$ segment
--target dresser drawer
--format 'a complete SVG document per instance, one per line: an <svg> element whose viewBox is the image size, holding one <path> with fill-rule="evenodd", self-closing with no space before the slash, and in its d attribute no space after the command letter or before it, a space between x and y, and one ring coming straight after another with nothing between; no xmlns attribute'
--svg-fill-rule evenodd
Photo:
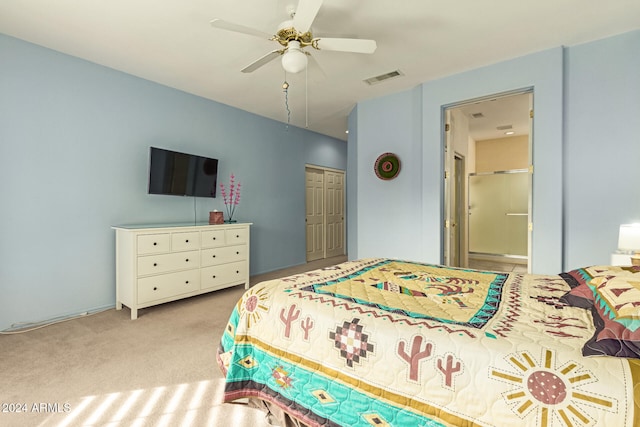
<svg viewBox="0 0 640 427"><path fill-rule="evenodd" d="M201 270L201 289L210 289L224 286L226 284L246 280L248 273L246 260L232 263L209 267L203 268Z"/></svg>
<svg viewBox="0 0 640 427"><path fill-rule="evenodd" d="M136 226L114 226L116 233L116 309L120 310L124 306L130 307L132 319L136 319L140 309L234 286L244 284L245 289L249 289L250 223L233 223L224 225L198 224L178 224L174 226L147 224Z"/></svg>
<svg viewBox="0 0 640 427"><path fill-rule="evenodd" d="M247 243L248 239L248 230L245 228L237 228L232 229L225 230L225 241L227 245L242 244Z"/></svg>
<svg viewBox="0 0 640 427"><path fill-rule="evenodd" d="M165 233L161 234L141 235L137 236L137 255L160 253L165 253L170 251L170 233Z"/></svg>
<svg viewBox="0 0 640 427"><path fill-rule="evenodd" d="M225 230L208 230L202 232L201 239L203 249L204 248L222 246L225 244Z"/></svg>
<svg viewBox="0 0 640 427"><path fill-rule="evenodd" d="M228 246L224 247L207 249L201 251L201 265L204 267L238 261L247 259L247 245L236 245L234 246Z"/></svg>
<svg viewBox="0 0 640 427"><path fill-rule="evenodd" d="M200 270L189 270L179 272L143 278L137 280L138 298L138 303L143 304L148 302L167 298L196 291L200 288Z"/></svg>
<svg viewBox="0 0 640 427"><path fill-rule="evenodd" d="M199 251L191 251L189 252L184 252L156 255L142 256L137 258L137 268L138 276L142 276L152 274L164 273L179 270L198 268L200 264L199 255Z"/></svg>
<svg viewBox="0 0 640 427"><path fill-rule="evenodd" d="M172 251L182 251L195 250L199 249L200 245L200 233L196 231L194 232L172 233L171 238L171 245Z"/></svg>

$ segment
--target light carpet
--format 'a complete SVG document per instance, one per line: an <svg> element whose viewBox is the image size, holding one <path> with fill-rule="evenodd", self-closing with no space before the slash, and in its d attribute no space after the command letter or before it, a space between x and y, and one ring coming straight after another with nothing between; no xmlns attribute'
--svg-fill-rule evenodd
<svg viewBox="0 0 640 427"><path fill-rule="evenodd" d="M81 426L214 426L265 427L269 425L263 412L245 405L221 403L224 381L215 359L218 343L233 307L244 291L243 285L142 310L137 320L130 320L130 311L126 308L120 311L113 309L20 334L0 336L0 426L72 427ZM338 257L252 278L252 283L338 263L344 261L346 257Z"/></svg>

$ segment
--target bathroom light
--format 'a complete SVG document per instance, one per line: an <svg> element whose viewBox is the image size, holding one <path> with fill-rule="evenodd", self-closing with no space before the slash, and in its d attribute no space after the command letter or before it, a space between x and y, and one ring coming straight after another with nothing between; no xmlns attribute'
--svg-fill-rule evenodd
<svg viewBox="0 0 640 427"><path fill-rule="evenodd" d="M505 135L513 135L516 133L513 131L507 131L506 130Z"/></svg>
<svg viewBox="0 0 640 427"><path fill-rule="evenodd" d="M283 54L281 61L283 67L286 72L293 73L297 73L305 69L307 65L308 60L306 55L300 48L300 42L295 40L290 40L288 47L287 52Z"/></svg>
<svg viewBox="0 0 640 427"><path fill-rule="evenodd" d="M620 225L618 245L618 249L622 251L632 252L631 261L632 265L640 265L640 223L636 223L634 224L626 224Z"/></svg>

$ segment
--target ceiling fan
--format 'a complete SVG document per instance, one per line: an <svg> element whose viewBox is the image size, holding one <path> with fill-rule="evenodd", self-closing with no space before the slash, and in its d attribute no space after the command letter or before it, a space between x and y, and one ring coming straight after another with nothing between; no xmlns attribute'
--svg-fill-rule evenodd
<svg viewBox="0 0 640 427"><path fill-rule="evenodd" d="M244 74L252 72L282 55L282 66L288 73L298 73L307 67L309 53L303 49L310 46L318 50L336 51L371 54L375 52L377 46L375 40L344 38L335 38L313 37L310 28L324 0L300 0L296 11L291 6L288 11L291 18L281 23L278 27L275 36L262 31L216 18L211 21L211 25L216 28L255 36L278 42L283 48L274 50L256 60L241 70Z"/></svg>

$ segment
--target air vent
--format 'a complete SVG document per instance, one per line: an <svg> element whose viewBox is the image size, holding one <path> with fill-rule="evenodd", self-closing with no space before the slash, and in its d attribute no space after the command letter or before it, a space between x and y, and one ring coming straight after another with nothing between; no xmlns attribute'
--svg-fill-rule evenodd
<svg viewBox="0 0 640 427"><path fill-rule="evenodd" d="M504 125L496 127L497 130L505 130L512 129L512 125Z"/></svg>
<svg viewBox="0 0 640 427"><path fill-rule="evenodd" d="M479 113L473 113L472 112L471 117L475 119L483 118L485 117L483 113L481 112L477 112Z"/></svg>
<svg viewBox="0 0 640 427"><path fill-rule="evenodd" d="M373 77L369 78L363 81L369 85L373 85L392 78L398 77L403 75L402 71L397 70L395 70L390 72Z"/></svg>

